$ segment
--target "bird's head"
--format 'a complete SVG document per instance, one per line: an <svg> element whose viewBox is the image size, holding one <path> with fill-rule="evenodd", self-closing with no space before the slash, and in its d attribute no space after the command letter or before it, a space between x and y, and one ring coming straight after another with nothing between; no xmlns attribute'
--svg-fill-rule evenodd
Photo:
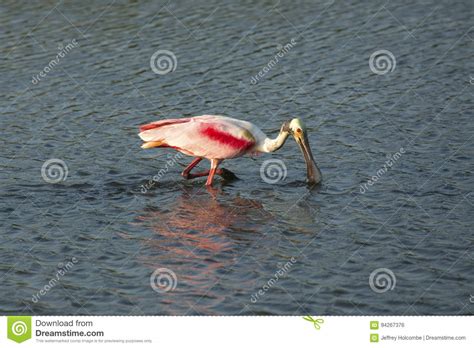
<svg viewBox="0 0 474 348"><path fill-rule="evenodd" d="M307 180L309 184L318 184L321 180L321 173L315 163L311 149L309 143L307 135L307 131L305 126L302 120L298 118L293 118L293 119L284 123L282 127L282 131L284 131L292 135L299 146L304 156L305 161L307 166Z"/></svg>

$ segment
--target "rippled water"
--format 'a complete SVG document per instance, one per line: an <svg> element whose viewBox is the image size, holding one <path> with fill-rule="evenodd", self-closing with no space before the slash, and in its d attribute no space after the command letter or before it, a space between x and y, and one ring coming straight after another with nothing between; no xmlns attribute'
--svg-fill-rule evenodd
<svg viewBox="0 0 474 348"><path fill-rule="evenodd" d="M3 1L0 6L1 172L0 309L2 313L69 314L397 314L473 314L469 299L473 285L472 218L473 51L472 1L271 2L235 1L169 2L110 1L99 5L87 2L35 2ZM311 190L306 187L304 162L295 143L290 140L277 154L225 161L225 167L235 172L241 180L215 184L217 192L207 192L203 179L186 182L178 175L190 158L176 158L172 150L141 150L136 127L156 119L218 113L251 121L273 137L283 122L296 116L306 120L313 151L325 178L321 187ZM272 185L260 177L260 166L268 158L283 160L287 169L286 178ZM178 59L174 71L164 75L154 74L149 59L157 50L170 50ZM150 285L150 277L157 268L170 269L177 277L170 292L158 293ZM61 159L68 171L64 181L53 183L43 180L41 168L49 159ZM393 55L387 74L376 74L369 68L369 56L383 48ZM282 48L287 51L255 85L251 78L263 70ZM372 272L384 267L389 285ZM382 282L372 291L369 276ZM380 173L389 157L393 164ZM67 47L54 66L46 68ZM367 183L373 175L377 180L372 186Z"/></svg>

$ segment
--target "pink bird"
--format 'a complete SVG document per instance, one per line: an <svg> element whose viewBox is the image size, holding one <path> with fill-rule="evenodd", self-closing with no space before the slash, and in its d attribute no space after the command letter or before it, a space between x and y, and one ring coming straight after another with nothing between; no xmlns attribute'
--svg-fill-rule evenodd
<svg viewBox="0 0 474 348"><path fill-rule="evenodd" d="M277 137L273 139L268 138L258 127L249 122L228 117L212 115L204 115L195 117L176 119L167 119L154 122L141 126L139 136L144 142L142 148L147 149L157 147L168 147L173 148L182 153L196 158L180 174L187 179L192 179L198 177L207 176L206 186L211 186L215 175L228 176L235 176L231 172L223 168L218 170L218 165L224 160L243 156L249 154L266 153L273 152L282 147L289 135L293 136L300 147L306 162L308 183L317 185L322 179L321 173L314 160L309 144L304 123L297 117L283 124ZM211 167L209 171L191 174L191 170L204 158L209 159L211 163Z"/></svg>

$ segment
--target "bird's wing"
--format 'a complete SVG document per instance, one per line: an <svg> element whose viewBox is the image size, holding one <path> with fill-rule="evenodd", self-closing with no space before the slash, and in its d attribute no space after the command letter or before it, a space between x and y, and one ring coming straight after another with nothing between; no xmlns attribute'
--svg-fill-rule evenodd
<svg viewBox="0 0 474 348"><path fill-rule="evenodd" d="M140 132L144 132L144 131L156 128L159 128L167 125L190 122L191 118L183 118L179 119L167 119L153 122L140 126Z"/></svg>
<svg viewBox="0 0 474 348"><path fill-rule="evenodd" d="M219 159L231 158L240 156L251 150L255 145L257 140L252 131L252 127L256 128L251 123L221 116L206 115L184 119L166 120L155 122L141 127L142 132L138 135L146 142L159 142L165 147L172 147L187 154L200 157Z"/></svg>

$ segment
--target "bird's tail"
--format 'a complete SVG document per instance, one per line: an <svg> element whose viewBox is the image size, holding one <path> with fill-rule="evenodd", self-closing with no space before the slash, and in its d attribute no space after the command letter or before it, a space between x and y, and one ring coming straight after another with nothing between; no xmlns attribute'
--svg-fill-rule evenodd
<svg viewBox="0 0 474 348"><path fill-rule="evenodd" d="M156 147L167 146L164 142L158 141L150 141L142 144L141 148L143 149L147 149Z"/></svg>
<svg viewBox="0 0 474 348"><path fill-rule="evenodd" d="M172 131L172 127L169 127L177 124L190 122L190 118L183 118L181 119L169 119L153 122L140 126L139 130L140 130L139 136L144 142L141 147L144 149L147 149L157 147L169 147L165 140L170 137Z"/></svg>

